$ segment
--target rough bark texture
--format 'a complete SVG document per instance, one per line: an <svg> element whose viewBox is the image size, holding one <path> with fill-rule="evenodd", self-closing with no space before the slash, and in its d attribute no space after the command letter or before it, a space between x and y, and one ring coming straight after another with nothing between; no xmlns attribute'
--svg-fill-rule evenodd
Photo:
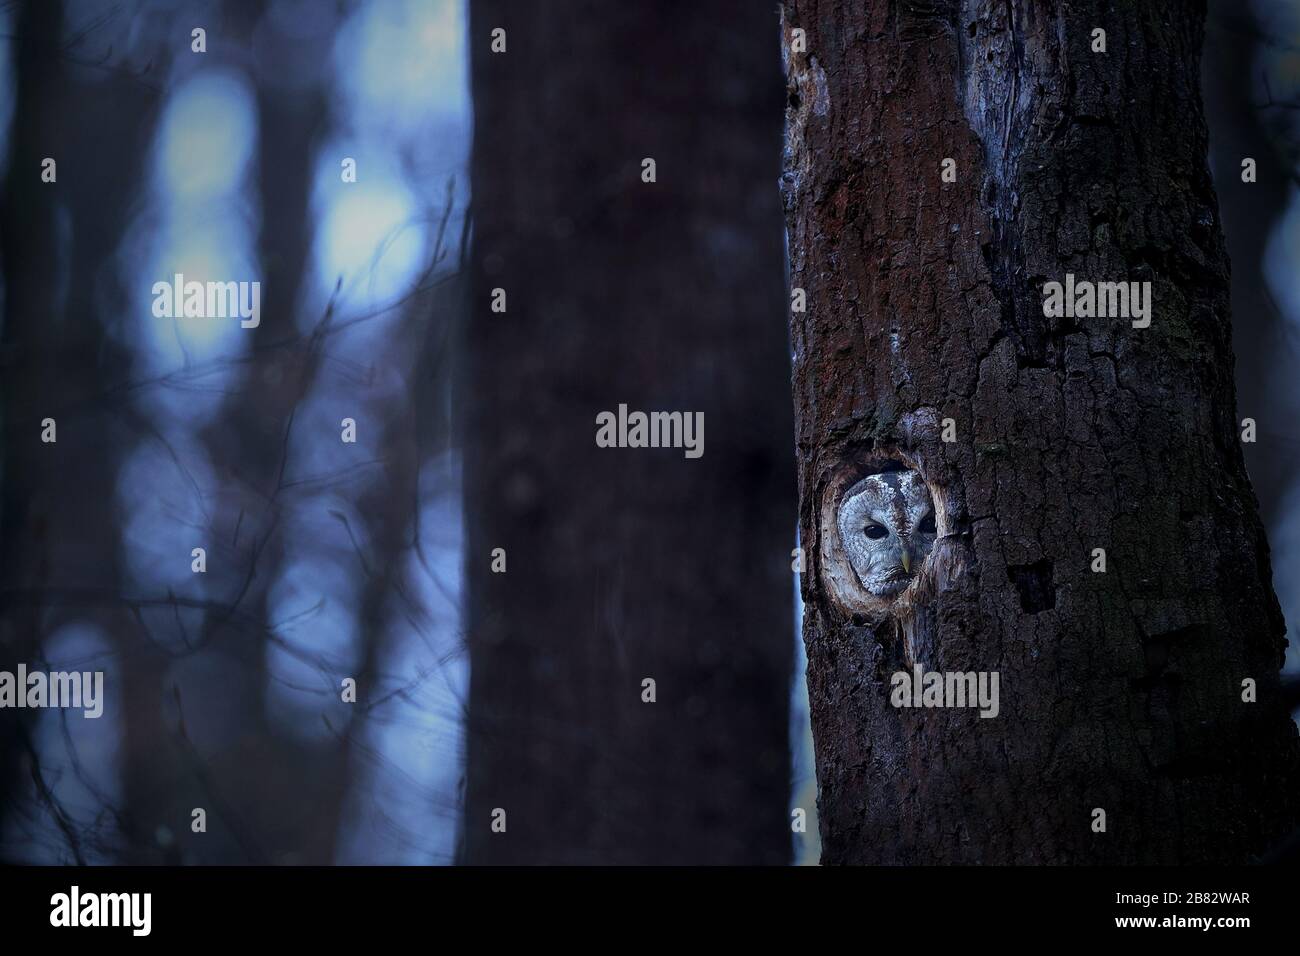
<svg viewBox="0 0 1300 956"><path fill-rule="evenodd" d="M1248 860L1296 819L1296 730L1276 696L1284 627L1271 586L1268 552L1237 436L1227 269L1197 84L1203 13L1192 4L1073 2L866 2L787 0L782 11L787 51L797 28L806 31L806 52L789 54L785 192L793 285L808 289L809 311L793 314L801 528L811 563L802 584L825 862L1192 863ZM818 545L821 495L848 468L881 453L915 460L947 504L943 566L921 613L926 670L999 672L1001 714L990 720L969 709L898 709L889 704L890 674L906 667L896 620L856 618L829 600ZM1127 319L1045 319L1041 287L1070 273L1091 281L1152 281L1152 326L1135 330ZM1259 703L1242 703L1242 679L1258 681ZM1091 52L1093 28L1106 29L1108 53ZM957 160L957 182L941 182L943 158ZM1091 572L1092 549L1106 549L1107 572ZM956 442L940 441L941 419L956 421ZM1093 808L1106 810L1106 833L1093 832Z"/></svg>
<svg viewBox="0 0 1300 956"><path fill-rule="evenodd" d="M469 862L662 863L788 862L790 854L787 718L792 663L789 506L795 489L789 446L788 364L779 196L781 91L777 20L738 4L568 2L540 5L473 3L469 36L475 104L472 300L465 340L464 418L468 612L471 663L464 856ZM688 461L681 450L597 448L596 415L621 403L633 410L703 411L706 425L704 457ZM507 313L489 312L491 289L507 290ZM491 30L507 30L507 53L489 52ZM490 832L492 809L507 810L507 832ZM489 571L496 546L507 550L507 573ZM657 703L642 703L642 679L657 680ZM657 183L642 183L641 160L657 161Z"/></svg>

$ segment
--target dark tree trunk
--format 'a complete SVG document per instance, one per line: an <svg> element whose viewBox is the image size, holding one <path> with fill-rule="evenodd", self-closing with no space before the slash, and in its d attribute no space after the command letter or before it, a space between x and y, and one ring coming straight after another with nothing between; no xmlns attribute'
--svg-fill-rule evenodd
<svg viewBox="0 0 1300 956"><path fill-rule="evenodd" d="M59 38L64 16L61 2L26 2L17 7L14 33L25 42L15 44L14 114L0 219L4 289L4 319L0 334L0 392L3 398L3 459L0 463L2 490L0 513L0 578L5 596L0 601L0 670L13 672L19 663L31 663L45 628L33 594L46 584L50 568L50 524L56 508L57 463L40 439L41 406L47 403L58 339L51 318L60 297L53 278L60 256L56 205L42 188L57 188L40 182L41 163L61 137L56 119L66 99ZM17 794L23 791L19 778L27 714L20 710L0 707L0 829L17 808Z"/></svg>
<svg viewBox="0 0 1300 956"><path fill-rule="evenodd" d="M1284 629L1270 580L1268 551L1239 445L1230 338L1228 266L1209 172L1198 82L1203 13L1190 3L926 3L787 0L783 9L785 45L806 30L806 52L788 55L786 203L794 286L807 289L808 311L792 313L801 527L810 562L802 584L825 862L1178 863L1242 861L1264 849L1296 819L1296 731L1276 696ZM920 574L914 604L873 613L834 600L832 572L842 563L820 513L828 498L875 460L915 466L936 492L940 539ZM998 672L1001 712L991 720L968 708L908 709L891 706L891 676L917 659L929 671ZM1153 306L1149 329L1122 318L1045 319L1042 286L1070 274L1092 281L1151 281ZM1093 28L1106 30L1108 53L1091 52ZM1258 682L1258 703L1242 702L1243 679ZM956 159L956 182L941 180L943 159ZM1106 572L1092 572L1095 548L1106 550ZM1094 832L1095 808L1106 811L1106 832ZM942 441L944 418L953 419L956 441Z"/></svg>
<svg viewBox="0 0 1300 956"><path fill-rule="evenodd" d="M123 739L119 760L125 808L104 807L123 827L122 837L133 847L153 840L155 828L142 810L162 802L168 778L154 758L162 729L159 701L165 664L122 592L120 510L116 504L118 467L139 426L129 406L108 397L127 363L113 324L122 321L129 298L113 254L133 215L158 106L157 94L125 72L70 69L63 48L63 5L54 1L21 5L15 42L20 76L3 213L6 293L3 356L5 450L2 540L3 640L0 669L11 670L18 661L42 671L42 640L70 621L94 625L115 651L104 676L123 708L109 717L120 722ZM0 746L6 784L13 785L13 753L27 748L33 717L0 709ZM74 821L62 825L70 859L84 861ZM35 782L46 776L33 750L20 775ZM43 418L55 419L58 441L44 445L41 439ZM41 181L43 158L57 160L56 182ZM50 800L41 791L53 781L36 783L37 799ZM65 229L55 227L63 209Z"/></svg>
<svg viewBox="0 0 1300 956"><path fill-rule="evenodd" d="M163 706L170 658L128 601L139 593L124 594L123 546L117 492L119 468L132 444L156 438L135 408L115 390L130 368L122 327L132 328L132 278L123 276L115 252L138 211L161 101L155 90L129 76L78 69L64 111L58 188L70 214L69 288L57 366L49 370L68 411L58 416L61 481L51 540L56 557L48 603L57 606L59 585L89 596L64 613L71 618L87 613L99 624L117 652L104 669L121 702L122 745L120 752L125 860L180 862L173 842L158 834L186 832L190 809L172 793L177 781L162 753L168 733ZM20 320L35 325L47 320L41 315L27 315ZM52 626L61 612L45 612ZM164 52L158 66L171 62Z"/></svg>
<svg viewBox="0 0 1300 956"><path fill-rule="evenodd" d="M476 120L472 174L475 246L462 389L467 530L468 635L471 659L464 857L472 863L785 863L791 854L787 708L792 666L789 504L795 499L789 436L787 335L781 318L783 260L778 192L781 94L775 16L742 15L741 5L567 3L532 6L497 1L472 5L470 39ZM622 403L632 410L703 411L707 428L704 457L688 460L681 449L598 448L596 416ZM491 31L506 29L508 53L490 52ZM507 313L490 312L492 289L506 289ZM491 573L492 549L507 550L507 573ZM506 833L489 829L495 807L507 811ZM644 158L656 160L657 183L641 181ZM644 678L656 680L657 702L642 702Z"/></svg>

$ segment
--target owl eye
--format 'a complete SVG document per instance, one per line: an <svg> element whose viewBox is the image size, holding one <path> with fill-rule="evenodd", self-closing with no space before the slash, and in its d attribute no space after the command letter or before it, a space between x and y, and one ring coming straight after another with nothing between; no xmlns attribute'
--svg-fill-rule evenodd
<svg viewBox="0 0 1300 956"><path fill-rule="evenodd" d="M888 532L884 527L878 524L870 524L865 527L863 532L867 538L875 540L883 538L887 536Z"/></svg>
<svg viewBox="0 0 1300 956"><path fill-rule="evenodd" d="M936 531L936 525L934 513L930 511L922 520L918 526L918 532L925 534L934 534Z"/></svg>

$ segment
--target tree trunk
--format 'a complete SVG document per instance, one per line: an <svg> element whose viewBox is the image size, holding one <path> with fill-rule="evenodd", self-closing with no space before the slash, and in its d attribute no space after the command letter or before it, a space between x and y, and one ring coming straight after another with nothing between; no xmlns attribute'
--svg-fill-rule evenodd
<svg viewBox="0 0 1300 956"><path fill-rule="evenodd" d="M34 594L49 582L51 545L48 529L56 510L57 463L40 440L41 420L47 416L58 342L52 317L60 306L53 275L61 255L55 206L41 190L40 170L60 132L55 118L67 99L59 44L64 15L61 2L28 2L16 7L13 32L25 42L15 44L14 109L0 219L3 223L2 252L4 320L0 332L0 393L3 403L3 459L0 463L0 627L0 670L14 672L19 663L31 664L46 629ZM0 708L0 831L16 811L29 774L20 770L24 734L31 723L22 709Z"/></svg>
<svg viewBox="0 0 1300 956"><path fill-rule="evenodd" d="M136 204L158 108L157 95L126 72L69 68L63 44L64 4L52 1L21 4L15 43L19 76L13 142L3 208L5 300L3 343L4 423L3 514L0 531L0 670L12 670L19 663L45 671L43 641L68 623L92 624L115 651L104 674L122 708L105 718L119 722L123 742L118 753L124 807L103 807L125 831L114 835L134 847L153 841L155 828L142 811L164 801L169 779L155 758L163 728L159 703L165 664L122 592L120 509L115 501L119 464L139 426L130 407L109 397L127 360L111 328L125 313L129 296L113 257ZM15 756L34 735L34 715L4 708L0 714L0 816L9 792L16 801L30 779L47 776L44 786L58 781L39 766L43 756L57 767L74 756L31 753L14 780ZM69 860L98 862L82 853L75 815L61 827ZM56 160L56 181L41 181L43 158ZM42 443L43 419L54 419L57 441ZM20 859L30 859L41 834L33 834Z"/></svg>
<svg viewBox="0 0 1300 956"><path fill-rule="evenodd" d="M97 622L117 653L103 668L121 703L122 742L119 753L123 805L121 858L144 862L180 862L173 845L158 837L160 830L176 834L187 830L189 806L175 799L173 765L164 757L168 730L162 703L171 659L125 598L121 507L117 504L119 468L133 444L153 437L134 405L113 393L129 367L129 354L113 327L130 315L132 279L123 276L114 257L139 205L162 99L153 89L126 75L76 70L63 111L64 138L59 145L68 162L59 161L59 196L70 213L69 284L57 361L46 373L61 384L59 402L69 410L59 417L60 483L50 532L55 567L48 583L89 595L81 606L50 612L59 599L47 595L45 617L52 626L61 612L71 619L83 614ZM20 320L37 325L50 319L34 313Z"/></svg>
<svg viewBox="0 0 1300 956"><path fill-rule="evenodd" d="M1245 861L1296 820L1297 735L1276 693L1284 643L1265 542L1239 444L1230 338L1228 265L1210 176L1198 81L1203 12L1190 4L785 1L783 13L789 87L785 195L794 287L807 289L807 312L792 312L801 529L810 562L802 583L825 863L1188 863ZM890 466L918 470L935 500L938 539L900 599L875 600L856 586L835 519L840 497L861 477ZM1077 280L1151 282L1151 325L1136 329L1128 318L1045 318L1044 285ZM915 665L932 672L998 673L1000 708L989 720L972 707L897 707L893 675ZM1243 702L1244 679L1257 682L1258 703ZM1107 52L1094 52L1094 28L1105 29ZM955 160L956 181L943 180L944 159Z"/></svg>
<svg viewBox="0 0 1300 956"><path fill-rule="evenodd" d="M472 173L475 248L461 387L467 522L467 626L471 661L464 858L474 863L782 863L791 853L787 714L792 666L789 503L795 500L788 401L779 199L780 101L776 17L738 16L734 5L568 3L531 6L495 1L472 5L470 39L476 120ZM596 447L597 415L628 410L703 412L707 427L704 456L687 459L683 449ZM507 53L492 53L491 33L506 30ZM491 572L495 547L506 551L506 573ZM506 312L489 310L496 288L506 290ZM656 160L655 182L642 181L645 158ZM490 829L497 808L506 811L506 832ZM646 678L655 680L655 703L644 702Z"/></svg>

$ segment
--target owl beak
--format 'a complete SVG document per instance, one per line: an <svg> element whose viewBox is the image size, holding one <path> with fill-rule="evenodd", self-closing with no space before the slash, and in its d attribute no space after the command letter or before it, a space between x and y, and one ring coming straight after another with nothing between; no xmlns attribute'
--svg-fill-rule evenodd
<svg viewBox="0 0 1300 956"><path fill-rule="evenodd" d="M910 551L905 548L901 551L901 559L903 567L906 573L910 575L910 570L912 558Z"/></svg>

